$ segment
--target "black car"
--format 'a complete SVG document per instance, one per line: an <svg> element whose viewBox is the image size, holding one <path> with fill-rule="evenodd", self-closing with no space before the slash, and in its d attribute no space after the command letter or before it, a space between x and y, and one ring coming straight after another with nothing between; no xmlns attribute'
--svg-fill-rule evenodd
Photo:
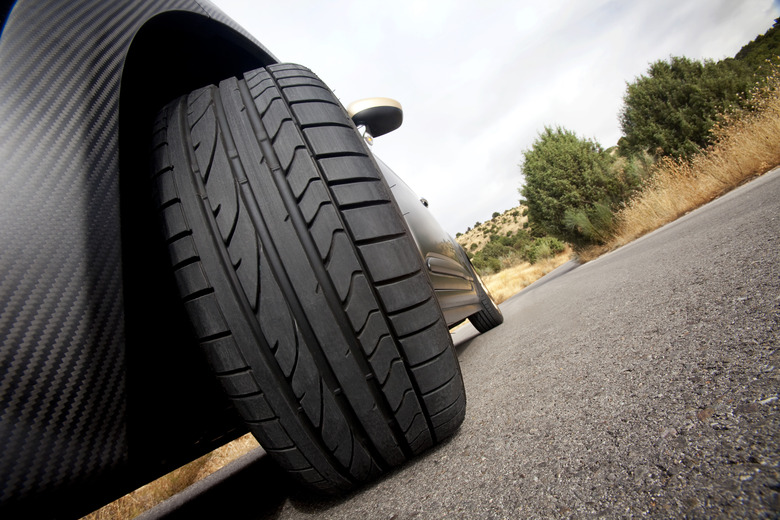
<svg viewBox="0 0 780 520"><path fill-rule="evenodd" d="M0 3L0 241L0 516L79 516L249 431L281 466L305 485L330 493L350 489L405 461L455 432L465 416L465 391L448 328L468 318L483 332L503 320L462 250L431 218L424 202L370 152L364 138L376 137L400 125L400 106L390 100L365 101L348 113L322 81L305 67L283 63L210 3L199 0L23 0Z"/></svg>

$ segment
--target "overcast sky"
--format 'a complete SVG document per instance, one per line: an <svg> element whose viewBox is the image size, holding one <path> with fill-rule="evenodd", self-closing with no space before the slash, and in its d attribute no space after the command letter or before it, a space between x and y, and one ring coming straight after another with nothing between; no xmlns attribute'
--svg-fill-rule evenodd
<svg viewBox="0 0 780 520"><path fill-rule="evenodd" d="M382 2L366 0L287 0L280 2L249 0L212 0L267 47L279 60L307 65L327 83L345 105L356 99L375 96L392 97L402 103L405 123L399 130L376 139L373 150L420 195L427 198L436 217L451 235L518 204L523 151L529 149L544 126L561 126L606 147L614 146L621 135L618 119L626 84L645 72L651 62L673 56L717 60L734 55L743 45L768 30L780 15L780 0L540 0L402 0Z"/></svg>

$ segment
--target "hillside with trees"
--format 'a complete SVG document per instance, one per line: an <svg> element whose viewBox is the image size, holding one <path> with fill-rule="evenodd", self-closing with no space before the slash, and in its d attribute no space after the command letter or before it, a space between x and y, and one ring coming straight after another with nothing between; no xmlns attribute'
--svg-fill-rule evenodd
<svg viewBox="0 0 780 520"><path fill-rule="evenodd" d="M780 27L777 19L771 29L743 47L734 57L716 61L707 60L701 61L674 56L667 60L659 60L649 65L648 72L627 85L623 108L619 116L623 137L618 144L618 152L625 157L645 152L658 157L688 158L714 143L716 136L712 131L718 120L726 114L740 110L753 108L752 93L755 86L765 84L773 69L772 64L780 61Z"/></svg>
<svg viewBox="0 0 780 520"><path fill-rule="evenodd" d="M777 18L774 25L765 34L757 36L758 37L741 48L734 58L738 61L743 62L753 70L757 71L767 67L767 60L774 60L780 53L780 26L778 22Z"/></svg>
<svg viewBox="0 0 780 520"><path fill-rule="evenodd" d="M620 155L629 156L644 152L659 156L687 157L711 144L712 138L711 130L720 114L749 105L749 97L744 94L749 93L754 83L754 70L744 62L730 58L719 62L691 60L685 57L673 57L652 63L646 73L628 86L624 101L624 107L619 117L623 136L619 143Z"/></svg>
<svg viewBox="0 0 780 520"><path fill-rule="evenodd" d="M474 227L468 229L466 233L458 233L455 238L464 248L476 269L483 275L494 274L519 264L527 263L532 265L539 261L562 253L565 249L565 244L559 240L549 236L530 233L526 208L520 206L501 213L494 212L491 220L482 223L477 221Z"/></svg>
<svg viewBox="0 0 780 520"><path fill-rule="evenodd" d="M732 58L716 61L673 57L651 63L646 73L627 84L622 109L618 115L623 135L615 147L604 149L600 143L577 135L574 131L559 127L545 127L529 149L524 151L521 167L525 178L520 205L458 234L457 239L482 275L495 274L522 263L531 264L561 253L568 243L582 257L625 234L626 223L630 218L649 221L632 227L652 229L651 220L656 219L659 225L689 210L691 204L701 204L760 171L780 163L772 146L780 132L774 130L772 116L780 123L780 111L777 107L780 89L780 24L778 19L768 31L747 44ZM750 164L724 156L723 148L748 150L751 146L734 140L737 134L746 139L764 142L771 150L743 152L753 160ZM704 166L707 154L719 163L733 163L736 173L718 170L714 182L704 178L709 174L696 173ZM652 207L643 200L664 188L663 200L652 202L665 208ZM761 128L769 137L757 137L744 129L749 125ZM644 216L627 217L627 211L645 205ZM695 197L681 194L682 189L699 192ZM675 197L685 202L678 203L666 199Z"/></svg>
<svg viewBox="0 0 780 520"><path fill-rule="evenodd" d="M596 141L581 137L569 129L545 127L531 147L524 152L521 167L526 180L520 191L528 211L530 234L538 236L547 235L572 245L578 251L608 243L623 224L622 212L645 194L660 186L664 171L682 172L689 177L699 174L686 166L702 161L702 157L734 140L749 120L764 126L771 123L757 123L759 115L774 113L780 82L780 28L777 19L771 29L743 47L734 57L718 61L700 61L682 57L674 57L652 63L645 74L628 83L619 117L623 134L616 147L606 150ZM738 174L733 180L714 186L707 197L714 197L747 176L758 174L759 166L737 166ZM758 161L772 167L771 151L766 160ZM770 145L779 140L775 137L766 139ZM720 162L733 160L721 156Z"/></svg>

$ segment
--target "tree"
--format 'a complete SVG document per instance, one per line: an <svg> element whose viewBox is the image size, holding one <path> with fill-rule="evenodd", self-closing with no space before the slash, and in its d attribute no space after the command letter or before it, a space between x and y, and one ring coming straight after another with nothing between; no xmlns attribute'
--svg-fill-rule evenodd
<svg viewBox="0 0 780 520"><path fill-rule="evenodd" d="M620 117L620 122L624 136L620 143L621 154L627 155L646 151L655 155L667 155L675 157L687 157L710 144L712 138L710 132L719 115L733 107L745 105L746 101L742 94L749 91L753 80L753 71L746 63L733 59L728 59L718 62L693 60L683 57L671 57L669 61L660 60L650 65L646 76L641 76L633 83L628 84Z"/></svg>
<svg viewBox="0 0 780 520"><path fill-rule="evenodd" d="M759 73L762 68L766 71L766 60L772 60L777 62L780 55L780 18L774 20L774 25L765 34L757 36L756 39L743 46L739 52L735 55L735 59L741 61Z"/></svg>
<svg viewBox="0 0 780 520"><path fill-rule="evenodd" d="M597 142L587 139L580 139L572 132L560 127L555 128L545 127L529 150L525 151L521 167L525 177L525 184L520 191L524 198L523 204L527 206L529 221L534 232L548 234L578 247L593 243L593 239L582 232L571 217L574 212L586 212L600 204L610 206L622 198L625 191L618 178L612 172L610 168L614 160Z"/></svg>

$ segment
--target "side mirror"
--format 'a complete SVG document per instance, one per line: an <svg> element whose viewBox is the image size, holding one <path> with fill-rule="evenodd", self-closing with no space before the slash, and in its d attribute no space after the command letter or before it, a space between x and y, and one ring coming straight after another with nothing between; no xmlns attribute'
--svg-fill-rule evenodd
<svg viewBox="0 0 780 520"><path fill-rule="evenodd" d="M401 106L398 101L388 98L377 97L358 100L351 103L347 106L347 111L356 126L364 126L368 132L373 137L378 137L388 133L400 127L403 120L403 114Z"/></svg>

